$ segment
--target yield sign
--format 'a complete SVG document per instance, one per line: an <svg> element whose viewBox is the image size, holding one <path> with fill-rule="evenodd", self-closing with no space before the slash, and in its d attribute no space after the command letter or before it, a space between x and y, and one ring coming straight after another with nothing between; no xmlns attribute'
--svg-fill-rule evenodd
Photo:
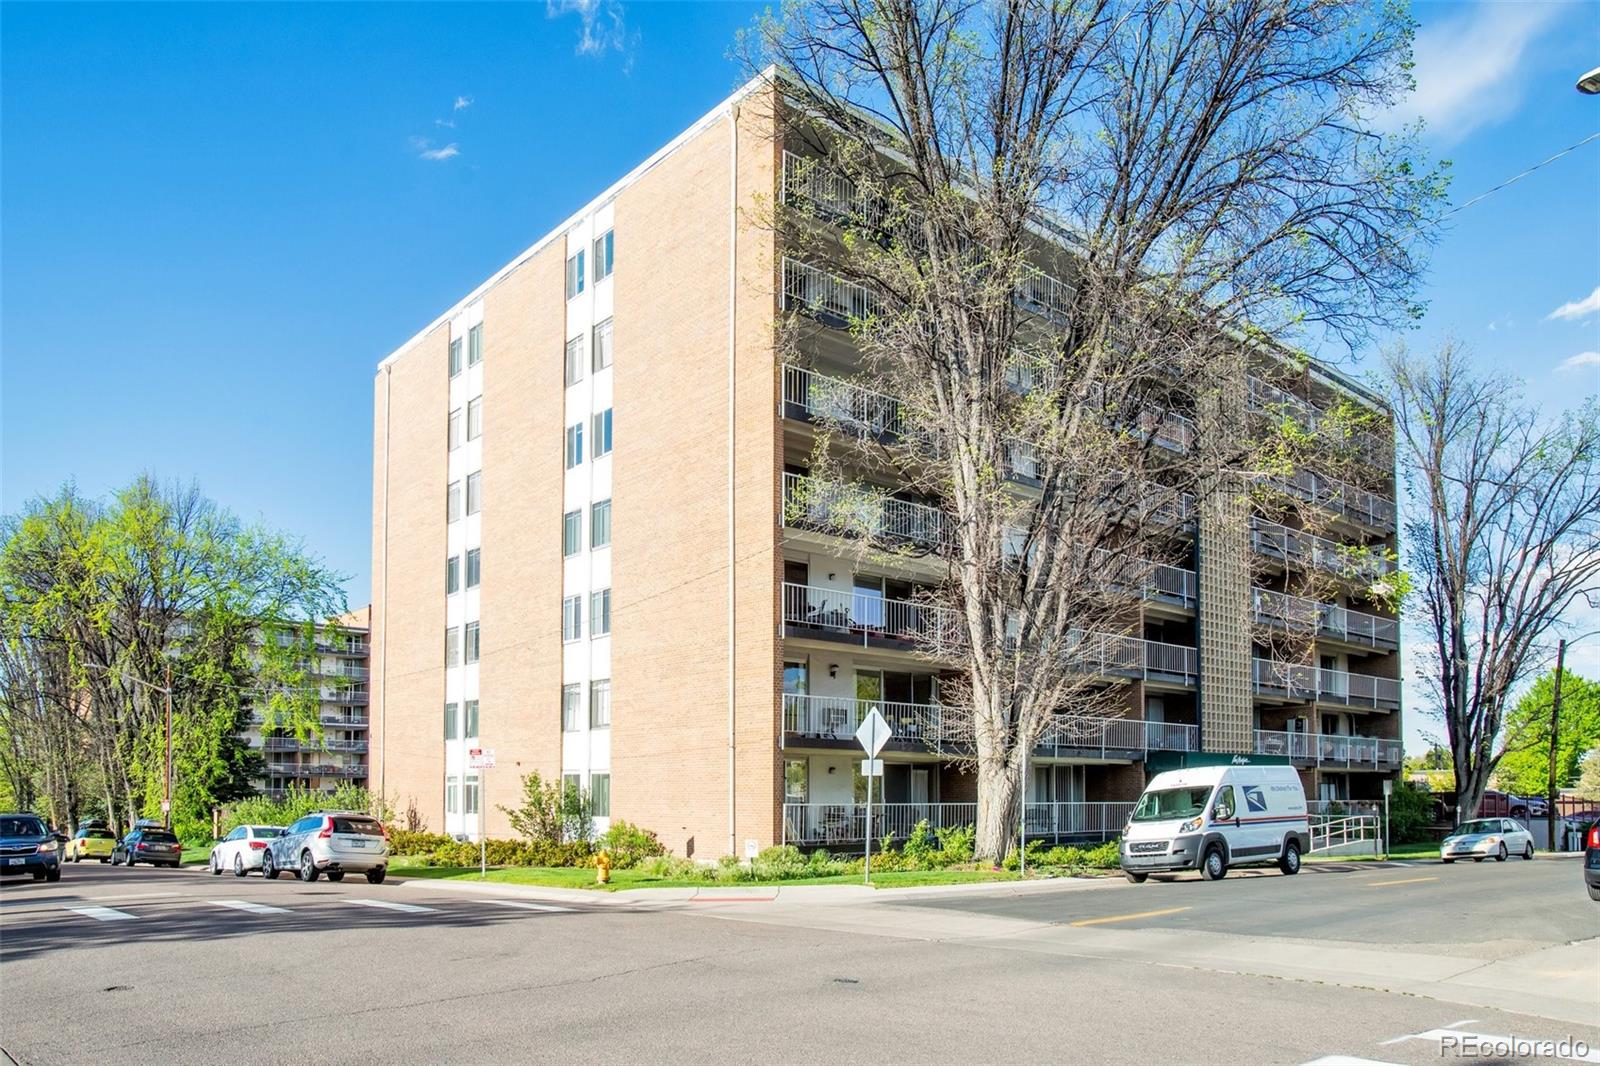
<svg viewBox="0 0 1600 1066"><path fill-rule="evenodd" d="M876 758L892 735L892 730L877 708L873 708L868 713L855 734L857 741L870 758Z"/></svg>

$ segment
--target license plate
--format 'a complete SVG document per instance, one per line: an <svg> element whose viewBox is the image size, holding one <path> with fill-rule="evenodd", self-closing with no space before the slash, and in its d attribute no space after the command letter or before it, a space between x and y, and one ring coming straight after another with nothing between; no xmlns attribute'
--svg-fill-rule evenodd
<svg viewBox="0 0 1600 1066"><path fill-rule="evenodd" d="M5 860L8 865L19 865L25 862L24 858L10 857Z"/></svg>
<svg viewBox="0 0 1600 1066"><path fill-rule="evenodd" d="M368 846L367 840L352 840L346 842L346 846L354 848L364 848Z"/></svg>

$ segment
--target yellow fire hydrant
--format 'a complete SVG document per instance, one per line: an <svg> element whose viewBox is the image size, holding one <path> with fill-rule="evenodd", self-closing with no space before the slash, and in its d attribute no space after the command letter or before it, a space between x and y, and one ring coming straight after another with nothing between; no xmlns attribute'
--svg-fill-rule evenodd
<svg viewBox="0 0 1600 1066"><path fill-rule="evenodd" d="M600 851L596 857L597 884L609 884L611 871L611 861L608 852Z"/></svg>

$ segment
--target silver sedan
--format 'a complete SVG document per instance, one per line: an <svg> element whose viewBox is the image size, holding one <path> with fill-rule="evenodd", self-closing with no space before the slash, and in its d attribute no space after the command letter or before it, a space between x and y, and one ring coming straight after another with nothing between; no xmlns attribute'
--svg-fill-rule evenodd
<svg viewBox="0 0 1600 1066"><path fill-rule="evenodd" d="M1470 858L1478 862L1491 857L1503 862L1513 854L1529 861L1534 857L1534 847L1531 834L1515 820L1507 818L1489 818L1463 823L1442 841L1440 854L1442 862L1449 864L1458 859Z"/></svg>

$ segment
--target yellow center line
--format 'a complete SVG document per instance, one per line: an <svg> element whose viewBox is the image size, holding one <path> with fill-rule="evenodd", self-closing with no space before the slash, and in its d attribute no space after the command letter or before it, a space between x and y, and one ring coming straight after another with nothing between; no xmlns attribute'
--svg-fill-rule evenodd
<svg viewBox="0 0 1600 1066"><path fill-rule="evenodd" d="M1434 876L1429 876L1425 877L1411 878L1396 880L1368 882L1368 887L1380 887L1410 884L1433 881L1439 880Z"/></svg>
<svg viewBox="0 0 1600 1066"><path fill-rule="evenodd" d="M1068 924L1074 927L1080 927L1167 915L1187 911L1190 907L1185 906L1120 915L1077 920Z"/></svg>

